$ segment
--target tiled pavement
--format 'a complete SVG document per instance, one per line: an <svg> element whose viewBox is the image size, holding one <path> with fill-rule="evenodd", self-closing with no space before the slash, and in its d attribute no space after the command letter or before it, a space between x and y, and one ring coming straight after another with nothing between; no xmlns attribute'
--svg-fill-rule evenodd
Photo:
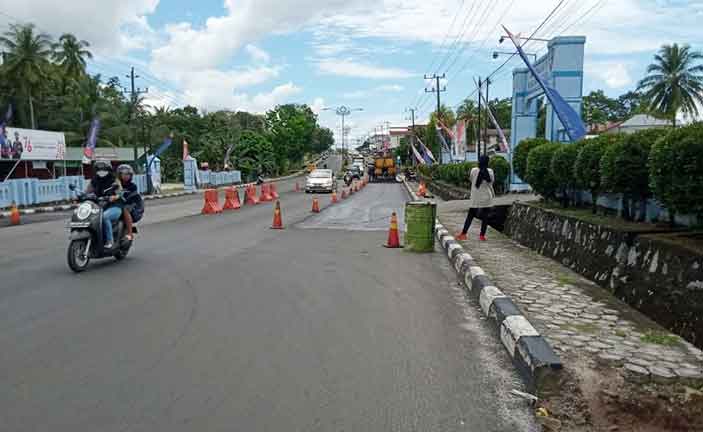
<svg viewBox="0 0 703 432"><path fill-rule="evenodd" d="M478 242L479 221L475 221L469 233L469 241L461 243L467 251L504 293L512 298L536 329L544 336L566 363L571 356L587 357L601 364L614 366L630 381L679 382L697 384L703 383L703 352L680 338L676 338L632 308L616 299L605 290L556 262L518 244L494 230L489 230L487 242ZM450 232L458 232L462 227L467 208L467 201L438 202L439 219ZM502 197L503 201L529 198L524 195ZM645 341L658 336L665 344L650 343Z"/></svg>

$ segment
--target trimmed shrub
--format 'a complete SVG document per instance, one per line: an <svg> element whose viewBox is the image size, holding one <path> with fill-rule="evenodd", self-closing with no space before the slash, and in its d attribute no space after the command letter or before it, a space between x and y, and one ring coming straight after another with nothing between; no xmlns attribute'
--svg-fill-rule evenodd
<svg viewBox="0 0 703 432"><path fill-rule="evenodd" d="M595 138L583 142L574 166L574 173L578 186L591 192L592 200L593 210L595 214L597 207L597 198L602 189L601 184L600 162L607 147L623 138L619 135L610 135L604 134Z"/></svg>
<svg viewBox="0 0 703 432"><path fill-rule="evenodd" d="M529 138L523 140L517 145L513 154L513 167L515 174L523 180L527 180L527 161L530 151L538 146L549 143L550 142L543 138Z"/></svg>
<svg viewBox="0 0 703 432"><path fill-rule="evenodd" d="M569 195L574 189L576 185L576 179L574 173L574 167L581 145L580 143L573 143L569 144L563 144L555 151L551 161L550 167L552 175L557 183L564 205L568 205Z"/></svg>
<svg viewBox="0 0 703 432"><path fill-rule="evenodd" d="M489 166L494 172L495 178L494 187L497 193L504 193L506 189L506 186L510 170L510 165L508 161L504 158L500 156L494 156L490 159Z"/></svg>
<svg viewBox="0 0 703 432"><path fill-rule="evenodd" d="M652 194L649 185L649 156L651 147L655 141L668 133L669 129L649 129L626 135L619 141L607 147L601 159L600 165L602 190L622 194L623 217L631 220L630 213L631 201L638 200L646 204L646 199ZM645 218L644 206L640 214L640 220Z"/></svg>
<svg viewBox="0 0 703 432"><path fill-rule="evenodd" d="M434 178L463 188L470 188L469 181L469 174L472 168L478 166L472 162L463 162L465 163L447 164L441 165L436 168Z"/></svg>
<svg viewBox="0 0 703 432"><path fill-rule="evenodd" d="M651 149L649 161L650 186L656 198L673 213L689 213L696 214L699 218L703 216L703 123L697 123L673 130L655 142Z"/></svg>
<svg viewBox="0 0 703 432"><path fill-rule="evenodd" d="M554 198L559 185L552 173L551 167L551 163L554 153L563 145L556 143L546 143L532 149L529 153L527 160L526 180L536 192L546 199Z"/></svg>

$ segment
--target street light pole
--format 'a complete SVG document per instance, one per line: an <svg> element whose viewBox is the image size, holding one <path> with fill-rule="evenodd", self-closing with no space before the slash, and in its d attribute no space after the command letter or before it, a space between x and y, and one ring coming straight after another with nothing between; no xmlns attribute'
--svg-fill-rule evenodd
<svg viewBox="0 0 703 432"><path fill-rule="evenodd" d="M342 105L335 108L328 107L321 109L324 111L329 111L334 110L336 114L341 117L341 123L342 127L341 131L342 151L343 157L346 161L345 138L345 117L356 111L363 111L363 108L350 108L346 106Z"/></svg>

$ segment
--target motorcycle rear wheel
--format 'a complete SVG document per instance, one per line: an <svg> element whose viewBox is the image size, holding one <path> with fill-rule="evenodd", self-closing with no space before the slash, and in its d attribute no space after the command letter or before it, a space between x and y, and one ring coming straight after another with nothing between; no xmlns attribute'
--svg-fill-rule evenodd
<svg viewBox="0 0 703 432"><path fill-rule="evenodd" d="M87 242L86 240L75 240L70 242L67 251L67 259L69 268L75 273L79 273L85 271L90 261L90 257L82 255L84 254Z"/></svg>

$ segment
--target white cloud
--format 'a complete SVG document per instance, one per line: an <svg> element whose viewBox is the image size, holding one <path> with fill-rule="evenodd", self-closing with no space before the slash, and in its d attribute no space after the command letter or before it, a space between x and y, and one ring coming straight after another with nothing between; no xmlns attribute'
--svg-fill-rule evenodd
<svg viewBox="0 0 703 432"><path fill-rule="evenodd" d="M250 56L252 60L256 62L267 63L270 61L270 55L264 50L252 44L248 44L245 48L247 52Z"/></svg>
<svg viewBox="0 0 703 432"><path fill-rule="evenodd" d="M277 105L293 101L293 97L301 93L303 89L290 82L274 87L271 91L267 92L258 93L253 96L246 93L232 93L227 87L215 85L209 87L201 86L186 91L186 99L190 101L197 106L205 108L209 110L226 109L231 110L242 110L257 113L262 113L276 106Z"/></svg>
<svg viewBox="0 0 703 432"><path fill-rule="evenodd" d="M344 93L342 96L347 99L361 99L369 97L375 93L402 92L404 89L404 87L396 84L391 84L387 85L382 85L366 90L358 90Z"/></svg>
<svg viewBox="0 0 703 432"><path fill-rule="evenodd" d="M315 113L319 115L322 110L325 106L325 102L324 98L318 97L313 100L313 101L310 105L311 110Z"/></svg>
<svg viewBox="0 0 703 432"><path fill-rule="evenodd" d="M0 24L4 25L10 22L32 22L42 30L56 36L66 32L74 33L77 37L90 41L93 51L105 53L125 52L131 49L147 48L154 36L146 18L156 10L159 0L74 0L58 2L53 0L0 0L0 11L7 15L0 16Z"/></svg>
<svg viewBox="0 0 703 432"><path fill-rule="evenodd" d="M605 83L609 87L613 89L620 89L630 85L634 82L629 72L627 65L621 62L611 61L586 61L585 68L586 73L594 75Z"/></svg>
<svg viewBox="0 0 703 432"><path fill-rule="evenodd" d="M385 67L356 62L350 59L322 59L317 61L317 65L318 69L321 73L341 76L372 79L394 79L415 77L418 74L399 68Z"/></svg>
<svg viewBox="0 0 703 432"><path fill-rule="evenodd" d="M394 84L390 85L382 85L377 87L376 90L383 92L402 92L404 89L404 87L400 85Z"/></svg>

